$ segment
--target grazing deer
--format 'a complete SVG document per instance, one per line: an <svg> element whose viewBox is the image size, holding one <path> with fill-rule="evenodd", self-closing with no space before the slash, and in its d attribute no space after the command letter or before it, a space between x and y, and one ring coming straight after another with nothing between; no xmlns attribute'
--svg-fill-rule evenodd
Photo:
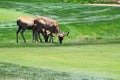
<svg viewBox="0 0 120 80"><path fill-rule="evenodd" d="M50 33L50 42L52 40L53 43L53 33L54 33L58 36L59 42L61 45L62 43L63 38L67 35L68 37L69 32L66 34L60 32L60 30L59 26L57 22L49 18L41 16L40 16L34 20L34 24L38 27L39 27L40 30L39 31L44 28L44 29L49 31Z"/></svg>
<svg viewBox="0 0 120 80"><path fill-rule="evenodd" d="M32 30L33 34L33 42L35 37L35 39L38 43L39 42L37 37L38 35L41 43L42 41L41 37L40 39L40 34L41 32L44 37L46 43L48 38L46 31L42 29L39 29L34 23L35 18L26 16L22 16L20 17L19 17L17 21L18 29L16 33L16 41L18 44L18 35L20 31L22 36L22 37L25 43L26 41L24 35L25 30L27 29L28 30Z"/></svg>

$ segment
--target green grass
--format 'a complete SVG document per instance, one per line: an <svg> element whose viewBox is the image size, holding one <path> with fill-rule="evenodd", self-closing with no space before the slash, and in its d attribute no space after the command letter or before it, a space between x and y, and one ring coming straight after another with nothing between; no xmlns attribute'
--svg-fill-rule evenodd
<svg viewBox="0 0 120 80"><path fill-rule="evenodd" d="M30 14L22 13L23 12L18 12L14 10L4 9L0 8L0 22L8 22L15 21L18 17L23 15L26 16L30 16ZM14 14L16 15L13 15Z"/></svg>
<svg viewBox="0 0 120 80"><path fill-rule="evenodd" d="M70 46L64 47L65 46L51 47L36 47L28 48L30 47L22 48L0 48L0 53L1 51L0 57L0 61L5 63L9 63L21 65L29 67L31 67L43 69L47 69L57 71L62 71L66 72L83 74L95 77L103 78L107 78L111 79L118 80L120 79L119 72L120 74L120 58L119 60L120 54L119 56L120 51L120 49L119 51L120 45L118 44L107 44L105 45L89 45L73 46L75 47Z"/></svg>
<svg viewBox="0 0 120 80"><path fill-rule="evenodd" d="M61 72L49 70L47 69L48 70L36 68L23 66L18 65L9 63L6 63L0 62L0 71L1 71L0 75L0 79L3 80L18 80L18 79L22 80L20 79L25 80L34 80L32 79L37 80L65 80L63 79L68 80L79 80L77 79L82 80L94 80L98 79L96 80L102 80L100 79L105 80L112 80L108 78L105 78L94 77L83 75L71 73L65 72Z"/></svg>
<svg viewBox="0 0 120 80"><path fill-rule="evenodd" d="M119 46L120 40L120 7L116 7L98 6L75 4L69 3L47 2L24 2L4 1L0 1L0 79L3 80L16 80L20 79L25 80L34 80L32 79L39 80L94 80L119 80L120 68L119 70L120 64L119 54L120 52L120 44ZM26 30L25 35L27 42L28 43L24 44L20 34L19 37L19 43L15 43L16 39L16 37L15 39L17 27L16 23L17 17L24 15L25 15L37 17L39 15L46 16L51 18L59 22L59 23L61 30L66 32L69 31L70 35L64 39L63 43L62 45L58 43L57 37L55 35L55 43L32 43L32 31L27 31ZM112 44L112 43L116 43L117 44Z"/></svg>
<svg viewBox="0 0 120 80"><path fill-rule="evenodd" d="M110 42L120 42L120 30L119 32L120 27L119 24L120 26L119 20L120 22L120 13L119 11L120 7L115 7L99 6L95 6L76 4L61 3L57 3L39 2L40 3L35 2L31 3L27 2L20 2L4 1L0 1L0 6L2 13L3 16L0 18L2 19L0 22L1 32L0 30L1 35L0 36L1 42L7 42L7 38L9 38L9 42L15 42L15 33L17 29L16 21L15 19L17 16L19 12L20 14L18 15L24 15L24 13L26 14L33 15L36 17L39 15L46 16L51 18L59 22L61 30L64 32L70 31L70 36L65 38L65 42L69 41L76 42L100 42L105 41L106 43L109 39ZM29 42L31 42L31 34L30 30L28 33L27 30L25 34L28 41ZM10 15L5 16L7 11L2 9L7 9ZM3 34L7 32L9 32L9 34ZM55 40L57 43L57 39L55 36ZM15 15L17 15L13 18L10 18ZM11 20L11 22L6 22L9 20ZM14 36L9 36L9 35L13 35ZM8 28L10 29L5 29Z"/></svg>

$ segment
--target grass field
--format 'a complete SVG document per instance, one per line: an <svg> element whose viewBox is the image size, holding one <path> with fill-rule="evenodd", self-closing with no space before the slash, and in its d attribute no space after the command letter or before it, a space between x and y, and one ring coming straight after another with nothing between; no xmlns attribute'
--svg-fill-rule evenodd
<svg viewBox="0 0 120 80"><path fill-rule="evenodd" d="M11 1L5 0L7 1L0 1L0 80L120 80L120 58L119 60L120 54L120 18L120 7L100 6L96 6L84 4L63 3L55 2L42 2L37 0L34 2L30 1L30 2L25 1L18 2L10 0ZM19 37L20 43L15 43L15 39L17 27L16 22L17 18L22 15L27 16L32 16L36 17L40 15L49 17L59 22L60 27L62 31L68 32L69 30L70 34L70 35L64 39L63 43L61 46L58 42L57 37L55 37L55 43L32 43L32 32L30 31L26 31L25 34L25 38L27 39L27 43L23 43L23 41L20 34Z"/></svg>
<svg viewBox="0 0 120 80"><path fill-rule="evenodd" d="M11 42L15 42L15 33L17 29L16 22L17 16L22 15L29 15L37 17L39 15L46 16L51 18L59 22L61 30L65 32L69 31L70 33L69 37L67 37L65 38L65 42L87 42L98 42L96 43L105 42L120 42L120 30L119 32L120 27L119 24L120 26L119 20L120 22L120 14L119 10L120 8L118 7L97 6L85 5L77 4L59 3L53 3L41 2L39 3L35 2L31 3L23 2L14 2L6 1L8 2L2 1L0 1L0 5L1 11L0 11L2 15L0 16L6 16L3 18L1 17L0 26L1 28L0 33L1 42ZM26 31L25 35L27 39L28 42L31 42L31 31ZM55 38L56 42L57 42L56 36ZM10 34L5 34L7 32ZM9 41L8 40L7 38L9 38ZM8 10L8 12L5 11ZM7 14L7 16L4 15ZM11 35L13 36L8 36Z"/></svg>
<svg viewBox="0 0 120 80"><path fill-rule="evenodd" d="M9 63L21 65L33 68L44 69L44 70L48 69L54 71L64 72L68 72L65 74L70 74L71 72L71 76L77 73L83 75L83 77L81 76L80 78L80 75L76 76L76 79L71 79L74 80L83 80L85 75L89 75L89 77L86 76L87 79L84 80L92 80L90 76L91 76L97 80L111 80L113 79L118 80L120 79L119 75L120 71L120 58L119 60L120 54L120 49L119 51L120 45L118 44L109 44L107 45L89 45L77 46L71 47L73 46L63 47L50 47L26 48L1 48L0 51L1 51L0 58L1 64L5 63ZM17 72L19 75L19 68L17 71L13 70L12 77L16 76ZM9 72L8 75L12 74L10 72L3 69L6 72L4 73ZM17 78L21 78L20 77L24 78L26 76L21 76ZM5 77L5 78L9 78L9 75L8 77L3 74ZM30 73L25 73L27 74L25 75L30 75ZM50 73L55 77L55 74ZM20 69L24 71L24 67L23 69ZM40 72L37 77L38 78L39 76ZM48 72L47 76L49 74ZM57 80L59 80L58 79L54 79ZM50 79L45 79L48 80ZM26 68L25 71L26 72ZM65 76L64 74L63 76ZM10 79L6 79L8 80ZM54 80L53 78L52 80ZM67 80L69 80L68 78Z"/></svg>

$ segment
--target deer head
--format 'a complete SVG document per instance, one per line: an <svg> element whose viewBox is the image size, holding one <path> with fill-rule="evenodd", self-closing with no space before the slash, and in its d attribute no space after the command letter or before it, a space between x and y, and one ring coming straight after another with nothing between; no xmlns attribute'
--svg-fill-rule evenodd
<svg viewBox="0 0 120 80"><path fill-rule="evenodd" d="M69 32L65 34L64 33L60 33L56 34L58 35L58 38L61 45L62 43L62 42L64 38L64 37L69 35Z"/></svg>

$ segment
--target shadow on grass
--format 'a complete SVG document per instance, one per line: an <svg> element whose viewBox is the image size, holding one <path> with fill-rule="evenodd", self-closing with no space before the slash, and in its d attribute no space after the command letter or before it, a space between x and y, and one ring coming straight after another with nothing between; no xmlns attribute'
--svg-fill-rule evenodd
<svg viewBox="0 0 120 80"><path fill-rule="evenodd" d="M23 66L18 65L9 63L0 62L0 80L111 80L113 79L103 78L93 77L89 76L72 73L62 72L55 71L44 69L35 68Z"/></svg>
<svg viewBox="0 0 120 80"><path fill-rule="evenodd" d="M82 42L78 41L74 42L76 41L72 42L63 42L63 44L59 44L58 42L52 43L31 43L33 42L29 43L31 42L26 43L22 42L18 43L13 42L3 43L5 42L1 43L0 44L0 48L13 48L26 47L53 47L66 46L76 46L89 45L94 45L107 44L119 44L120 42L120 40L106 40L104 41L84 41L83 42L81 41Z"/></svg>

